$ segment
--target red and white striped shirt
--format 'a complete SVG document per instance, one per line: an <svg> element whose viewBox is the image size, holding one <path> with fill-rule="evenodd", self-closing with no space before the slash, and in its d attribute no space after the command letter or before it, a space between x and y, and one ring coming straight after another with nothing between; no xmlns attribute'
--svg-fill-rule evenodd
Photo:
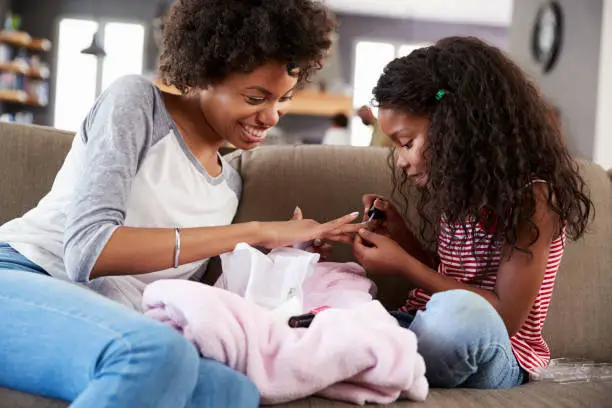
<svg viewBox="0 0 612 408"><path fill-rule="evenodd" d="M437 273L456 279L460 282L476 287L488 290L494 290L497 276L501 261L501 246L497 245L489 249L491 235L486 232L481 224L477 222L472 237L472 224L468 223L466 232L461 226L454 228L442 218L439 237L438 252L441 262ZM550 243L551 244L543 282L529 314L526 320L517 333L510 338L513 352L522 368L528 371L532 371L538 367L546 367L550 360L550 353L549 348L542 336L542 328L547 315L555 279L565 247L565 231ZM425 309L426 303L430 300L430 295L421 289L415 289L410 292L405 306L400 309L407 312ZM486 263L491 252L490 265ZM473 242L476 242L475 251L473 251Z"/></svg>

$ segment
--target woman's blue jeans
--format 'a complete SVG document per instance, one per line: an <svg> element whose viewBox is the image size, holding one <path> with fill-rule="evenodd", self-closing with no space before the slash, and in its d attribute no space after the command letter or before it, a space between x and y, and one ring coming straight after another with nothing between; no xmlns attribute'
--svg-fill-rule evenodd
<svg viewBox="0 0 612 408"><path fill-rule="evenodd" d="M28 393L70 401L75 408L187 407L191 408L254 407L259 406L259 393L253 383L243 375L217 362L200 357L195 347L173 329L83 288L50 277L39 267L5 244L0 244L0 386Z"/></svg>

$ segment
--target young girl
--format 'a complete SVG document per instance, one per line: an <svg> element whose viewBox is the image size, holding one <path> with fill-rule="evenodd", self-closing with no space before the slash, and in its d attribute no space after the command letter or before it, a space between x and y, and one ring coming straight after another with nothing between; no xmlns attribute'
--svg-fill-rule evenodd
<svg viewBox="0 0 612 408"><path fill-rule="evenodd" d="M360 230L354 242L354 255L371 274L398 274L413 285L405 306L394 314L402 326L414 331L419 340L419 350L426 362L428 379L433 387L505 388L527 382L529 371L548 365L550 354L542 332L567 235L575 240L585 232L592 205L577 166L564 145L561 133L550 109L536 88L502 52L474 38L446 38L431 46L389 63L374 90L382 129L394 143L401 179L395 179L395 190L405 194L405 181L416 185L421 193L415 205L423 222L420 234L423 240L436 235L437 257L428 254L407 227L398 211L390 202L373 195L364 196L366 211L373 205L386 213L386 223L377 231Z"/></svg>
<svg viewBox="0 0 612 408"><path fill-rule="evenodd" d="M145 285L157 279L187 279L211 257L230 250L240 241L272 248L324 237L329 231L356 218L355 214L323 225L311 220L230 225L237 209L241 188L240 176L217 153L225 141L241 149L254 149L284 113L297 87L318 68L330 44L329 36L333 26L324 7L311 0L242 1L238 0L177 0L165 27L160 69L166 81L181 91L180 95L165 94L144 78L135 75L120 79L99 98L82 125L48 195L32 211L0 228L0 308L3 314L0 342L0 386L70 401L74 407L258 407L259 393L247 378L214 361L199 358L195 348L177 332L99 295L95 291L138 310Z"/></svg>

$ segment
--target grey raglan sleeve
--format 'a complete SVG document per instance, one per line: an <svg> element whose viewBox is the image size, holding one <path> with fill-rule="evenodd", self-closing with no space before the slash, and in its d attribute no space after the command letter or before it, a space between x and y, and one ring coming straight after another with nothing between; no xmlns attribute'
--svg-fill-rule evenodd
<svg viewBox="0 0 612 408"><path fill-rule="evenodd" d="M67 221L64 238L64 261L67 273L70 279L77 282L88 282L91 271L104 247L115 230L124 223L126 206L132 182L143 159L151 145L153 130L153 116L155 100L152 84L142 77L128 76L118 80L103 93L90 112L77 136L82 138L85 145L80 172L76 180L71 202L67 211Z"/></svg>

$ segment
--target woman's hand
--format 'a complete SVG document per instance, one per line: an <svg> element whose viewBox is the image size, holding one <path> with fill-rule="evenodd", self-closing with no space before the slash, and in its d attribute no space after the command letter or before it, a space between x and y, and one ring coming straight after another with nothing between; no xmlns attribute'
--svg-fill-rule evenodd
<svg viewBox="0 0 612 408"><path fill-rule="evenodd" d="M257 244L270 249L289 246L299 243L306 242L312 240L325 238L343 226L350 223L356 219L360 213L356 212L322 224L316 221L307 219L294 219L289 221L279 222L263 222L259 223L260 234L261 238Z"/></svg>
<svg viewBox="0 0 612 408"><path fill-rule="evenodd" d="M318 239L313 240L313 244L303 249L308 252L314 253L318 253L320 256L320 261L325 262L331 257L333 248L329 243L322 239Z"/></svg>
<svg viewBox="0 0 612 408"><path fill-rule="evenodd" d="M319 253L321 261L326 261L330 258L332 251L332 247L325 239L317 238L307 243L313 243L304 247L305 251L313 253ZM293 215L292 220L303 220L303 215L302 211L300 207L296 207Z"/></svg>
<svg viewBox="0 0 612 408"><path fill-rule="evenodd" d="M373 274L390 275L400 274L406 268L407 258L411 256L396 242L390 237L375 233L363 228L359 230L354 242L353 251L355 257L360 264L369 272Z"/></svg>

